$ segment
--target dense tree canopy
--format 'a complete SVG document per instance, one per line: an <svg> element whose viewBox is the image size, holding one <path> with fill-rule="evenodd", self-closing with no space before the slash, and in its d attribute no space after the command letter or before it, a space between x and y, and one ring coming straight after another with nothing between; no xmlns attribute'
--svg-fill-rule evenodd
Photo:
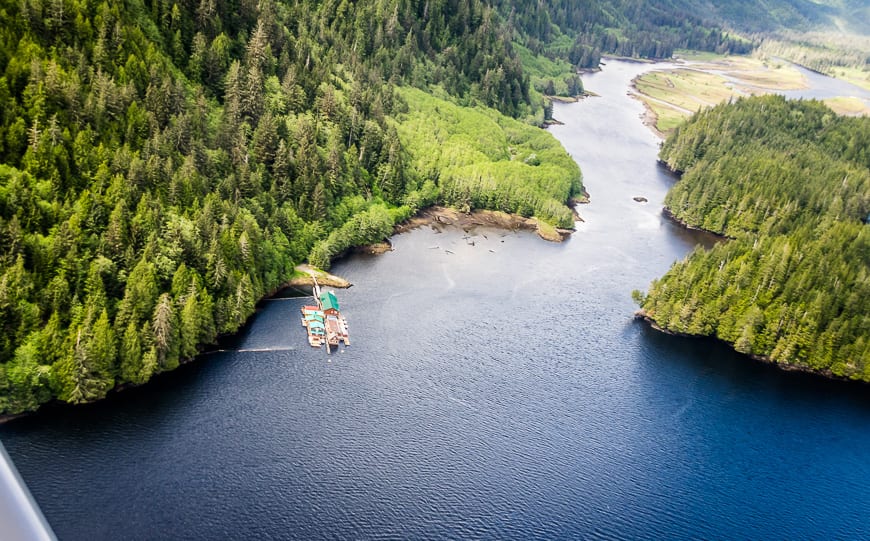
<svg viewBox="0 0 870 541"><path fill-rule="evenodd" d="M99 399L118 384L138 384L196 354L199 346L239 327L253 311L257 301L291 277L294 265L307 259L322 265L351 246L383 239L397 222L441 197L438 175L412 167L413 155L398 134L405 118L416 118L396 85L442 89L445 107L456 107L451 101L492 107L505 114L528 118L541 106L531 100L529 82L496 9L480 0L346 2L239 0L88 2L73 0L0 0L0 381L0 413L30 410L53 397L76 403ZM565 202L579 186L579 173L571 161L548 134L539 132L553 150L539 160L557 189L537 184L560 210L533 202L527 207L553 223L564 223ZM500 165L490 171L490 181L518 183L514 169ZM504 118L491 109L488 118Z"/></svg>
<svg viewBox="0 0 870 541"><path fill-rule="evenodd" d="M648 296L639 295L644 312L660 326L676 332L715 336L731 343L739 351L769 358L775 362L870 381L870 215L870 119L838 117L818 101L789 101L777 96L743 99L697 114L664 143L660 158L673 169L685 172L666 197L666 205L678 220L734 238L707 251L697 249L651 286Z"/></svg>
<svg viewBox="0 0 870 541"><path fill-rule="evenodd" d="M520 33L527 47L536 53L568 58L572 64L584 68L597 67L602 54L607 54L637 58L670 58L677 48L733 53L746 53L752 49L752 43L731 35L715 25L700 18L699 13L706 13L707 4L691 0L602 0L590 2L579 2L572 0L499 0L501 11L507 15ZM728 21L711 15L707 20Z"/></svg>
<svg viewBox="0 0 870 541"><path fill-rule="evenodd" d="M199 346L238 328L254 310L256 301L288 280L295 264L307 260L324 265L351 246L381 239L397 221L434 202L509 210L567 227L573 222L564 203L581 189L579 169L549 135L509 119L542 121L546 110L540 93L573 95L583 91L576 67L597 65L601 53L656 57L669 56L674 47L737 51L749 46L663 2L603 0L589 3L476 0L294 0L0 0L0 328L0 412L27 411L54 397L73 403L97 400L119 384L138 384L196 354ZM492 147L475 145L468 134L485 132Z"/></svg>

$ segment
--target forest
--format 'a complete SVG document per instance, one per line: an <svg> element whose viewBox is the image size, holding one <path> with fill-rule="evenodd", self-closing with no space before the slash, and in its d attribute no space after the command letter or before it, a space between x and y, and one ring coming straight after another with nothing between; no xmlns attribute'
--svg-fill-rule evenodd
<svg viewBox="0 0 870 541"><path fill-rule="evenodd" d="M557 187L532 184L519 197L541 198L522 208L511 198L511 207L564 225L564 215L549 205L563 206L580 187L578 168L547 133L509 119L543 113L495 8L475 0L420 5L396 1L365 3L207 0L175 3L161 0L116 3L69 0L3 0L0 7L0 293L0 413L28 411L53 398L72 403L96 401L118 385L138 385L188 359L221 334L235 332L253 312L257 302L291 278L295 264L308 260L324 266L350 246L383 240L395 224L440 198L439 178L411 166L415 155L400 139L401 117L414 115L399 89L403 85L440 89L446 106L475 105L513 141L544 138L536 165ZM491 170L493 183L508 178L497 166ZM470 205L488 203L466 190Z"/></svg>
<svg viewBox="0 0 870 541"><path fill-rule="evenodd" d="M669 56L676 46L741 53L752 46L669 1L603 0L580 4L558 0L379 0L371 2L340 0L124 0L0 0L0 405L0 414L29 411L52 399L73 403L94 402L118 386L138 385L192 357L220 335L235 332L253 312L258 301L281 287L303 260L325 267L350 247L383 239L397 222L434 203L508 210L557 226L572 225L568 201L582 190L579 169L552 137L536 128L549 113L547 94L576 95L583 91L577 69L596 66L602 53L655 58Z"/></svg>
<svg viewBox="0 0 870 541"><path fill-rule="evenodd" d="M699 247L652 284L648 293L634 292L644 315L664 329L677 333L712 336L733 344L735 350L787 366L870 382L870 157L870 118L838 117L822 103L814 101L788 101L778 96L745 98L696 114L665 141L660 154L661 161L683 175L666 196L665 204L677 220L731 238L707 251Z"/></svg>

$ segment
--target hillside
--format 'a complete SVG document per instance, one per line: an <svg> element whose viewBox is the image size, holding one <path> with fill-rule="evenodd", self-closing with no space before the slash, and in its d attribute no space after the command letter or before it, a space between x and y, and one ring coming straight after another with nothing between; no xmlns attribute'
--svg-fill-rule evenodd
<svg viewBox="0 0 870 541"><path fill-rule="evenodd" d="M252 314L257 301L290 278L294 265L310 258L324 264L351 245L383 239L397 222L439 198L439 186L407 165L413 156L398 137L396 115L414 114L396 87L401 83L444 88L445 98L488 106L488 117L531 116L542 104L532 102L528 81L495 10L478 1L449 2L437 10L395 1L357 4L339 3L208 0L194 4L4 1L0 5L0 275L0 412L27 411L54 397L73 403L97 400L117 385L145 383L156 373L172 369L221 334L233 332ZM539 166L546 169L550 159L566 164L556 199L563 205L580 184L576 167L548 134L539 133L554 150ZM563 221L556 211L543 219ZM506 178L493 171L494 184Z"/></svg>
<svg viewBox="0 0 870 541"><path fill-rule="evenodd" d="M578 168L552 137L517 121L540 124L547 113L543 93L573 95L583 90L576 68L596 66L602 53L639 57L668 57L676 46L739 53L752 45L666 2L600 0L592 3L466 0L349 2L342 0L241 0L82 2L75 0L0 0L0 391L0 412L26 412L53 398L72 403L95 401L119 385L140 384L190 358L221 334L235 332L253 312L256 302L290 279L295 264L308 260L324 266L353 245L380 240L400 221L432 203L506 210L537 217L551 227L572 225L567 201L582 189Z"/></svg>

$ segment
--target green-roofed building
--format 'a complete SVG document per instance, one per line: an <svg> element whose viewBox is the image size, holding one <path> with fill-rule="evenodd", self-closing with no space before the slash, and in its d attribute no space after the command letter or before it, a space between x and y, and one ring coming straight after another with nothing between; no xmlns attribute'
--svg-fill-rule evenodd
<svg viewBox="0 0 870 541"><path fill-rule="evenodd" d="M322 309L325 314L338 314L340 309L339 304L335 295L333 291L329 291L321 293L320 298Z"/></svg>

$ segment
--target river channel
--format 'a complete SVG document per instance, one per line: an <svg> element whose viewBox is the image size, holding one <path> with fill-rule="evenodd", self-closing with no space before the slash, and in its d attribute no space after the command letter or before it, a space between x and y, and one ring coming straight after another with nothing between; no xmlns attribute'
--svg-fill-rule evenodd
<svg viewBox="0 0 870 541"><path fill-rule="evenodd" d="M626 95L631 78L654 66L610 60L603 71L583 77L587 88L601 96L555 107L555 116L566 123L551 130L581 165L592 202L579 208L584 220L567 243L549 244L526 232L422 228L393 238L394 251L380 256L355 256L338 262L333 269L356 285L337 294L350 324L352 345L330 355L307 346L299 320L300 298L268 300L235 342L141 388L124 391L97 405L52 409L0 426L0 437L60 539L385 539L776 538L869 538L870 503L870 395L866 386L833 382L756 363L713 341L666 336L633 319L632 290L645 287L706 238L679 228L661 216L662 199L675 179L655 163L659 140L641 123L642 105Z"/></svg>

